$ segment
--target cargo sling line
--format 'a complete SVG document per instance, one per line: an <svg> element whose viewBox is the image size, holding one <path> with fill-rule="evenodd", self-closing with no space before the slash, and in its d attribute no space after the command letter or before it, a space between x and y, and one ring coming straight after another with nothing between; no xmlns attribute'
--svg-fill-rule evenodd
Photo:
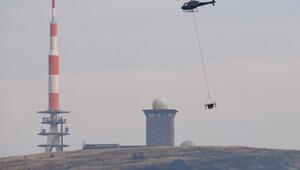
<svg viewBox="0 0 300 170"><path fill-rule="evenodd" d="M193 14L192 12L193 18L195 31L197 36L196 36L197 38L199 50L201 58L202 65L203 69L203 73L205 82L205 86L207 94L208 97L207 102L211 102L212 100L212 98L211 98L209 89L208 82L207 74L205 64L204 56L201 44L200 35L198 27L195 16L194 12Z"/></svg>

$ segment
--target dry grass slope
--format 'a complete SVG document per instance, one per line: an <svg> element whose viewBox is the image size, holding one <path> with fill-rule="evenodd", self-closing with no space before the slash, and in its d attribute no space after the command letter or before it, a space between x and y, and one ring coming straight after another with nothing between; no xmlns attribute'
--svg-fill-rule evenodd
<svg viewBox="0 0 300 170"><path fill-rule="evenodd" d="M96 150L83 150L68 152L50 154L40 154L25 156L12 157L4 158L0 158L0 170L60 170L64 169L75 170L199 170L203 169L214 170L223 170L225 169L240 170L300 170L300 151L286 150L280 150L262 149L243 147L154 147L152 148L146 147L144 148L118 149Z"/></svg>

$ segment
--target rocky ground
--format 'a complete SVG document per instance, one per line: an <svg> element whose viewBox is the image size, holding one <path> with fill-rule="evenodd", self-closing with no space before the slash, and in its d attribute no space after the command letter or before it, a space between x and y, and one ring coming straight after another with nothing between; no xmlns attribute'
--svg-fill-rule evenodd
<svg viewBox="0 0 300 170"><path fill-rule="evenodd" d="M68 152L56 153L52 154L48 153L14 157L0 158L0 170L60 170L64 169L75 170L207 170L291 170L300 170L300 151L263 149L243 147L152 147L154 148L146 147L144 148L118 149L94 150L81 150Z"/></svg>

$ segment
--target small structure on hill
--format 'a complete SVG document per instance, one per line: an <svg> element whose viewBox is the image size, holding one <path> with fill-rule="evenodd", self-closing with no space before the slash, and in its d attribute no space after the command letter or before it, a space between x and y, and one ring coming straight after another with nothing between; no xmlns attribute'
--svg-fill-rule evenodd
<svg viewBox="0 0 300 170"><path fill-rule="evenodd" d="M120 148L120 145L118 144L83 144L83 150L92 149L109 149Z"/></svg>
<svg viewBox="0 0 300 170"><path fill-rule="evenodd" d="M185 141L179 146L184 147L193 147L197 145L193 142L189 140Z"/></svg>

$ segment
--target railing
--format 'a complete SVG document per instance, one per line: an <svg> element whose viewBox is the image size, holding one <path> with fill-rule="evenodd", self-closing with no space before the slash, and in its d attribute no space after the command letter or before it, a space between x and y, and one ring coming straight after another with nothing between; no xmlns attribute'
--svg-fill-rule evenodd
<svg viewBox="0 0 300 170"><path fill-rule="evenodd" d="M60 135L58 136L70 135L68 127L67 129L66 127L64 131L56 132L46 132L46 130L45 129L41 129L41 132L37 134L40 135Z"/></svg>
<svg viewBox="0 0 300 170"><path fill-rule="evenodd" d="M59 117L53 120L49 120L51 119L48 117L43 117L42 120L42 122L40 123L45 124L64 124L68 121L67 120L62 118L63 117Z"/></svg>

